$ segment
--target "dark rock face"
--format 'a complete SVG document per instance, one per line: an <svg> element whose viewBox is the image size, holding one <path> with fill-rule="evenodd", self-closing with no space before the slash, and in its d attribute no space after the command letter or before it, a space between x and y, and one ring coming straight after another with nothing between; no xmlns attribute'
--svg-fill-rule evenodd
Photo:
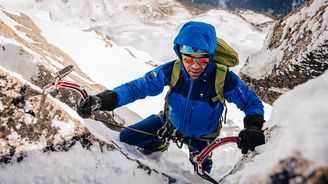
<svg viewBox="0 0 328 184"><path fill-rule="evenodd" d="M282 19L276 23L273 29L269 34L263 49L258 53L251 55L240 73L242 79L248 83L265 102L271 104L282 94L298 85L302 84L309 80L318 76L325 72L328 68L328 30L327 21L324 17L328 15L328 1L311 1L308 5L301 8ZM253 63L259 63L265 59L273 65L271 70L259 75L254 73L252 69L256 65ZM272 56L267 58L266 58L264 53ZM261 58L257 56L261 54Z"/></svg>
<svg viewBox="0 0 328 184"><path fill-rule="evenodd" d="M283 160L278 164L266 183L282 184L287 183L327 183L328 181L328 172L327 168L318 168L311 170L311 166L312 164L305 159L304 159L299 155L295 156L297 157L286 158L288 159Z"/></svg>
<svg viewBox="0 0 328 184"><path fill-rule="evenodd" d="M309 0L283 0L285 1L277 0L219 0L221 1L215 0L187 0L190 2L201 4L209 6L222 8L227 8L232 10L241 9L248 9L252 10L277 17L282 17L286 15L292 11L295 8L308 1Z"/></svg>

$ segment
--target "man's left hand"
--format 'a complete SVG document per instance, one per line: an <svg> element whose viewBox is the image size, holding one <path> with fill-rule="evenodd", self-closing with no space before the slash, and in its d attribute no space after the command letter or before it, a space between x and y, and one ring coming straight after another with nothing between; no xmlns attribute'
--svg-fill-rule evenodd
<svg viewBox="0 0 328 184"><path fill-rule="evenodd" d="M239 132L237 143L239 149L240 147L242 154L246 154L248 151L249 150L254 151L254 150L256 146L264 144L265 142L264 134L260 128L255 126L252 126L244 128L240 133Z"/></svg>
<svg viewBox="0 0 328 184"><path fill-rule="evenodd" d="M244 119L244 126L245 128L239 133L237 143L239 149L240 147L242 154L246 154L249 150L254 151L255 147L259 145L261 145L265 143L265 137L263 131L261 130L264 122L265 122L263 116L255 114L253 115L246 115Z"/></svg>

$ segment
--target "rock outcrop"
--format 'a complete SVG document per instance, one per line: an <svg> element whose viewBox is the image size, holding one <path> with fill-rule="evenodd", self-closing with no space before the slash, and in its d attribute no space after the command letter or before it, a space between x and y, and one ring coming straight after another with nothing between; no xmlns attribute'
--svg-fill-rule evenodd
<svg viewBox="0 0 328 184"><path fill-rule="evenodd" d="M117 152L116 154L121 155L122 162L132 162L136 170L141 169L148 175L155 175L165 181L173 184L176 180L168 175L150 167L139 160L130 156L113 140L102 140L93 135L80 121L67 112L68 106L48 95L43 104L40 104L42 96L41 89L38 87L21 78L14 77L18 74L5 70L0 67L0 166L4 167L8 164L15 164L23 161L31 155L35 154L36 151L43 153L56 152L69 152L75 145L80 144L83 150L95 154L109 154L109 152ZM79 176L71 176L74 178ZM15 179L11 178L12 182ZM105 162L104 165L109 164ZM116 167L114 164L112 167Z"/></svg>
<svg viewBox="0 0 328 184"><path fill-rule="evenodd" d="M320 75L328 69L328 0L313 0L295 10L287 16L277 22L267 37L266 41L262 50L250 56L246 62L245 66L241 70L240 74L243 80L250 84L250 85L261 98L264 102L271 104L282 94L294 88L294 87Z"/></svg>

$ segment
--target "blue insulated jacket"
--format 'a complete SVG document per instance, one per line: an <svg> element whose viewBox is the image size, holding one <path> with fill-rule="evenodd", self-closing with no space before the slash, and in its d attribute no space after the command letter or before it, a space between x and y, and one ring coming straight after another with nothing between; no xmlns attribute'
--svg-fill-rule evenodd
<svg viewBox="0 0 328 184"><path fill-rule="evenodd" d="M216 96L215 87L215 74L216 70L213 58L216 46L216 35L214 27L208 24L199 22L189 22L183 26L174 41L174 49L181 62L181 56L179 52L179 45L187 45L207 50L210 55L210 61L201 76L195 80L191 80L188 76L184 68L182 63L180 64L182 72L178 82L167 97L169 107L168 116L175 128L180 132L186 136L197 137L202 137L216 131L221 125L221 118L224 108L221 102L212 102L212 98ZM122 106L132 102L138 99L142 99L148 96L154 96L160 94L163 90L165 86L170 84L171 77L174 61L171 61L158 67L147 73L142 77L117 87L113 90L117 93L119 99L118 106ZM225 81L224 90L225 99L229 102L235 103L239 109L243 111L246 115L250 115L255 114L260 115L264 114L262 103L253 91L244 83L240 79L237 75L228 70Z"/></svg>

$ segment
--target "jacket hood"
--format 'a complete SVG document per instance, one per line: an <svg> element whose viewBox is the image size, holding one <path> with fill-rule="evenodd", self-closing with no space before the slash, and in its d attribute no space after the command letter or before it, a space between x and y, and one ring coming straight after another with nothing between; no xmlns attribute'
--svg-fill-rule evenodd
<svg viewBox="0 0 328 184"><path fill-rule="evenodd" d="M174 40L174 50L176 54L179 58L181 63L181 55L179 49L181 44L182 45L187 45L193 47L194 47L205 50L209 53L210 57L210 61L203 73L199 78L199 79L205 77L203 76L210 73L215 69L215 65L213 61L214 56L216 48L216 33L215 28L211 25L203 22L199 22L191 21L183 25L178 34ZM181 69L186 77L188 77L188 76L184 68L182 62L181 65Z"/></svg>

